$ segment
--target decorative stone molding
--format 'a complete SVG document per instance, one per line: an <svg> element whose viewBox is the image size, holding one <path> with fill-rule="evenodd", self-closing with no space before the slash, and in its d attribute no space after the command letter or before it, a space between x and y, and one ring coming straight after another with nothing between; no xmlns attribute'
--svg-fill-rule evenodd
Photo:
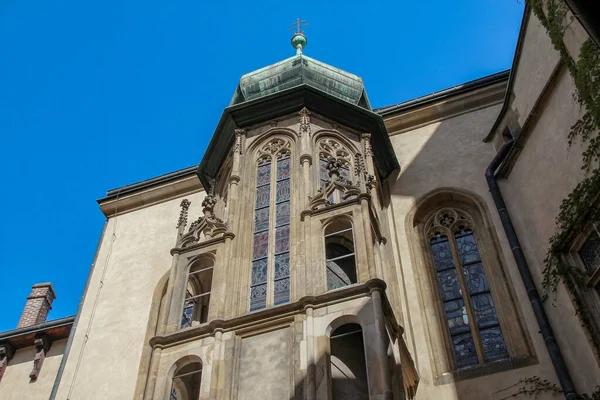
<svg viewBox="0 0 600 400"><path fill-rule="evenodd" d="M344 300L349 300L366 296L370 296L373 291L380 291L383 303L389 304L383 308L386 315L386 323L392 331L401 333L405 330L395 319L394 315L386 312L391 309L385 291L387 286L384 280L373 278L363 284L356 284L337 290L328 292L321 295L303 297L296 302L285 304L275 307L268 308L248 314L226 320L216 319L207 324L184 329L168 334L154 336L150 341L150 345L154 348L168 348L201 337L214 335L217 330L224 332L235 331L265 324L273 324L287 318L292 320L294 315L304 311L307 307L320 308Z"/></svg>
<svg viewBox="0 0 600 400"><path fill-rule="evenodd" d="M313 157L309 154L302 154L300 157L300 165L303 165L305 161L307 161L310 167L312 165L313 161Z"/></svg>
<svg viewBox="0 0 600 400"><path fill-rule="evenodd" d="M332 157L343 162L345 166L349 168L352 164L352 159L350 151L339 141L333 138L327 138L320 141L319 144L319 157L328 159Z"/></svg>
<svg viewBox="0 0 600 400"><path fill-rule="evenodd" d="M237 128L234 132L235 132L235 140L234 145L232 151L233 153L242 154L242 144L243 138L246 134L246 130Z"/></svg>
<svg viewBox="0 0 600 400"><path fill-rule="evenodd" d="M310 136L311 132L310 125L311 125L310 118L310 111L305 107L303 107L300 111L299 113L300 117L300 126L299 131L300 137L302 134L306 134Z"/></svg>
<svg viewBox="0 0 600 400"><path fill-rule="evenodd" d="M10 343L6 342L7 343L0 344L0 382L7 367L8 363L13 356L15 352L15 348Z"/></svg>
<svg viewBox="0 0 600 400"><path fill-rule="evenodd" d="M177 228L184 227L187 225L188 212L191 202L184 198L180 204L181 209L177 225Z"/></svg>
<svg viewBox="0 0 600 400"><path fill-rule="evenodd" d="M425 226L425 233L427 237L432 237L438 234L452 235L453 233L462 229L473 229L473 223L472 218L462 211L454 208L442 208L430 217Z"/></svg>
<svg viewBox="0 0 600 400"><path fill-rule="evenodd" d="M373 156L372 148L371 145L370 141L371 137L371 134L367 133L361 134L361 138L363 143L363 149L365 156L369 156L369 157Z"/></svg>
<svg viewBox="0 0 600 400"><path fill-rule="evenodd" d="M227 232L227 226L223 221L223 220L215 215L215 208L219 202L223 202L223 200L218 198L214 195L214 181L211 183L209 192L201 204L203 215L191 224L188 233L183 236L180 244L181 248L185 248L205 240L217 237Z"/></svg>
<svg viewBox="0 0 600 400"><path fill-rule="evenodd" d="M37 380L47 353L51 345L51 341L49 337L45 334L39 334L35 339L34 344L36 348L36 354L33 362L34 366L29 376L32 382L33 381Z"/></svg>
<svg viewBox="0 0 600 400"><path fill-rule="evenodd" d="M260 156L273 156L281 154L290 153L291 145L289 141L281 138L274 138L263 145L259 151Z"/></svg>

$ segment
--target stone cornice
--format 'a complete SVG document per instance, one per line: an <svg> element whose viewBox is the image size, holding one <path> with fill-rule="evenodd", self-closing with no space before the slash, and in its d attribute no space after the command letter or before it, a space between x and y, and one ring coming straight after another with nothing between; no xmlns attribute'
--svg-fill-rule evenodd
<svg viewBox="0 0 600 400"><path fill-rule="evenodd" d="M202 187L198 178L195 174L195 168L185 174L170 178L168 176L156 178L148 181L143 185L139 185L132 189L128 186L118 189L110 191L107 197L97 200L103 213L107 217L111 217L179 197L183 195L194 193L201 191Z"/></svg>
<svg viewBox="0 0 600 400"><path fill-rule="evenodd" d="M216 244L223 243L227 238L234 239L235 235L230 232L224 232L221 236L204 241L184 248L180 248L176 247L171 249L170 252L171 255L188 253L193 251Z"/></svg>
<svg viewBox="0 0 600 400"><path fill-rule="evenodd" d="M456 93L451 92L447 95L439 98L433 98L421 103L408 104L403 107L399 105L397 109L393 109L381 113L384 117L384 122L390 135L397 134L462 114L502 103L505 95L507 80L507 74L501 76L497 79L487 83L471 87Z"/></svg>
<svg viewBox="0 0 600 400"><path fill-rule="evenodd" d="M362 284L356 284L337 290L332 291L319 295L303 297L296 302L268 308L226 320L216 319L207 324L195 327L183 329L173 333L154 336L150 341L150 345L155 348L165 348L188 342L200 338L214 335L217 331L224 332L232 331L245 333L270 327L292 322L294 316L308 308L320 308L340 301L344 301L369 295L374 291L381 291L384 304L384 312L388 320L388 324L393 331L400 334L404 331L402 326L398 324L393 314L390 314L392 309L385 293L387 285L382 279L374 278Z"/></svg>

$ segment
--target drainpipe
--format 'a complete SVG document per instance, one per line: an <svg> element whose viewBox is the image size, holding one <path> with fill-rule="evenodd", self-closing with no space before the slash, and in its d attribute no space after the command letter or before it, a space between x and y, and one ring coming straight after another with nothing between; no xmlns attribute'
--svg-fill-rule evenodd
<svg viewBox="0 0 600 400"><path fill-rule="evenodd" d="M495 171L508 154L514 143L514 139L503 145L486 170L485 175L492 196L501 220L520 274L528 296L542 336L550 357L564 395L566 400L574 400L578 398L572 380L565 362L555 338L541 299L536 287L529 267L520 244L495 175Z"/></svg>

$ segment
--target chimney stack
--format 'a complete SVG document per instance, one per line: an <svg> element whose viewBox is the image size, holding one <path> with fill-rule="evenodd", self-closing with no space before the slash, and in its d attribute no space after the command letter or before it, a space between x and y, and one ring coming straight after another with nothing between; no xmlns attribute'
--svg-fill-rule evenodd
<svg viewBox="0 0 600 400"><path fill-rule="evenodd" d="M56 297L52 284L48 282L46 283L39 283L32 286L31 294L27 297L27 301L19 322L17 328L27 327L45 322L49 311L51 310L51 304Z"/></svg>

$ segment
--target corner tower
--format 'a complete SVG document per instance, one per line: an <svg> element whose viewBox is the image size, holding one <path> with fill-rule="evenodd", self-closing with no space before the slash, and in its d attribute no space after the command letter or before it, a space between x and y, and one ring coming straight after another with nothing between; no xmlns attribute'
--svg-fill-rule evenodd
<svg viewBox="0 0 600 400"><path fill-rule="evenodd" d="M346 399L350 392L355 399L400 399L416 385L416 373L402 337L403 331L393 254L387 239L389 230L385 179L399 167L382 118L371 110L362 79L304 55L307 39L300 30L291 40L297 54L285 60L242 76L230 104L224 111L196 173L207 194L200 206L183 200L176 247L172 250L173 264L158 315L164 316L151 343L161 361L150 370L150 376L168 376L162 380L147 380L149 393L169 393L176 399L198 389L200 399ZM192 346L198 358L169 363L177 353ZM187 209L201 206L203 215L187 227ZM343 378L351 373L356 379Z"/></svg>

